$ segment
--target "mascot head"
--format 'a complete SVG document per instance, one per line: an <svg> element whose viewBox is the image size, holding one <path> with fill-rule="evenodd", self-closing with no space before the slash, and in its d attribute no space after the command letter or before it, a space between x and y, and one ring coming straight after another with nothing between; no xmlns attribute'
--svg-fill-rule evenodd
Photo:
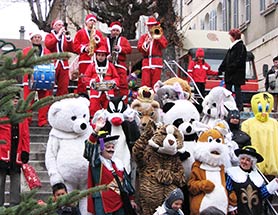
<svg viewBox="0 0 278 215"><path fill-rule="evenodd" d="M200 134L196 144L196 146L194 150L194 156L195 160L197 160L203 163L207 164L211 166L217 166L224 165L226 164L226 160L225 160L228 155L227 147L224 144L224 136L226 132L226 127L223 123L218 123L215 127L207 129Z"/></svg>
<svg viewBox="0 0 278 215"><path fill-rule="evenodd" d="M269 117L269 113L271 112L273 105L274 100L272 95L271 94L267 92L262 92L264 93L259 93L252 96L251 102L252 110L254 114L256 119L262 122L266 122L267 121Z"/></svg>
<svg viewBox="0 0 278 215"><path fill-rule="evenodd" d="M174 126L172 125L164 125L157 128L153 136L149 141L148 143L152 148L153 146L154 150L161 154L174 155L178 152L178 149L181 149L183 145L183 137L179 130Z"/></svg>

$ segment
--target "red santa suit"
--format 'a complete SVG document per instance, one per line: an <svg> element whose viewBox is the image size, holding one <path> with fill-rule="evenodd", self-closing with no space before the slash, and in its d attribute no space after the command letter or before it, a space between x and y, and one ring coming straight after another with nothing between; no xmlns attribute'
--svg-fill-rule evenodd
<svg viewBox="0 0 278 215"><path fill-rule="evenodd" d="M38 124L39 126L43 126L48 123L47 116L49 105L46 105L38 110ZM26 99L30 93L31 91L29 88L28 83L29 81L28 74L25 74L23 78L23 95L24 99ZM52 90L38 90L38 98L41 99L45 97L53 95L52 94ZM46 54L50 54L51 52L46 48L42 48L42 45L41 47L41 51L38 56L42 56ZM28 53L34 46L30 46L23 49L23 54L25 57ZM31 119L32 118L28 119L31 124ZM32 103L34 102L33 100Z"/></svg>
<svg viewBox="0 0 278 215"><path fill-rule="evenodd" d="M85 73L85 78L86 86L91 86L92 81L93 82L112 81L116 84L117 87L119 84L119 76L116 69L112 63L110 63L106 58L105 61L105 66L103 67L98 66L98 61L95 62L90 64L89 65ZM103 108L106 109L108 105L109 100L108 102L107 96L114 96L114 91L115 90L111 89L107 91L98 91L92 88L91 87L90 94L90 116L92 117L95 113L97 111ZM99 74L100 69L106 71L104 77ZM101 51L102 49L105 53L108 49L103 50L101 46L100 48L95 51L98 52L103 52Z"/></svg>
<svg viewBox="0 0 278 215"><path fill-rule="evenodd" d="M52 30L51 33L47 34L45 40L45 44L48 49L53 53L73 52L73 45L72 38L68 35L63 35L59 38L54 30ZM57 90L56 95L58 96L63 95L68 93L69 77L69 63L67 59L59 59L55 61L55 77L57 86Z"/></svg>
<svg viewBox="0 0 278 215"><path fill-rule="evenodd" d="M117 59L114 65L117 71L120 78L119 88L119 92L115 92L116 95L123 96L127 96L128 94L128 88L127 73L126 56L126 55L131 53L132 50L129 42L125 37L121 36L116 37L112 38L110 34L106 39L106 44L109 52L111 56L114 49L113 45L119 46L119 50L117 51L114 50L116 53ZM122 30L121 24L118 22L112 22L110 26L110 30L117 29L121 32Z"/></svg>
<svg viewBox="0 0 278 215"><path fill-rule="evenodd" d="M168 44L168 42L165 36L163 35L158 39L152 39L150 43L148 45L147 42L149 36L151 38L150 32L146 34L142 35L139 39L137 46L137 49L143 54L142 69L142 76L141 85L143 86L145 85L149 87L153 87L156 82L161 79L162 66L163 68L162 50L166 48ZM148 19L147 25L157 25L160 23L155 20L156 19L152 17Z"/></svg>
<svg viewBox="0 0 278 215"><path fill-rule="evenodd" d="M78 60L79 70L79 75L84 75L87 68L92 62L92 56L89 56L89 54L85 49L90 43L90 35L89 31L86 27L82 29L81 29L76 33L73 44L74 50L79 56L79 62ZM78 81L77 92L80 93L87 93L86 89L86 85L84 79L85 78L79 77ZM94 48L98 48L101 44L104 44L104 40L101 32L97 30L96 31L96 47Z"/></svg>

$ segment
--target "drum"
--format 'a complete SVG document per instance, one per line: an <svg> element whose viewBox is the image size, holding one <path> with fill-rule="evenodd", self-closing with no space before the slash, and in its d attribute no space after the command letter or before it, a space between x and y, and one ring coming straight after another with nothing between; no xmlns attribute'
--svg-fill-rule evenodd
<svg viewBox="0 0 278 215"><path fill-rule="evenodd" d="M51 90L54 88L55 82L55 73L54 64L44 64L42 65L37 65L34 67L34 71L30 78L29 79L29 89L34 90Z"/></svg>

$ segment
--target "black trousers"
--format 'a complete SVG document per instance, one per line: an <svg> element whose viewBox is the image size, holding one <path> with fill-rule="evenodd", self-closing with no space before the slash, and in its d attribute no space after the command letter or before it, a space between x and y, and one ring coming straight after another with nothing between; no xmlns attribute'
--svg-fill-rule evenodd
<svg viewBox="0 0 278 215"><path fill-rule="evenodd" d="M243 111L243 101L241 89L241 85L231 84L227 84L226 82L226 89L227 89L232 92L232 86L234 86L235 99L237 107L239 111Z"/></svg>

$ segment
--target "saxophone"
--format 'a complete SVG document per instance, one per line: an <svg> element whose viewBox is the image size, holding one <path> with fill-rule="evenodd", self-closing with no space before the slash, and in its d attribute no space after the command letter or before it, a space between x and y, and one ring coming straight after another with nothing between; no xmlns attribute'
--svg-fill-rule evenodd
<svg viewBox="0 0 278 215"><path fill-rule="evenodd" d="M90 33L89 49L89 53L88 54L89 56L93 56L95 48L96 48L97 41L96 40L96 27L94 24L93 26Z"/></svg>
<svg viewBox="0 0 278 215"><path fill-rule="evenodd" d="M115 65L117 63L118 59L118 50L115 49L116 45L117 45L118 37L118 36L114 39L112 47L111 59L112 58L111 62Z"/></svg>

